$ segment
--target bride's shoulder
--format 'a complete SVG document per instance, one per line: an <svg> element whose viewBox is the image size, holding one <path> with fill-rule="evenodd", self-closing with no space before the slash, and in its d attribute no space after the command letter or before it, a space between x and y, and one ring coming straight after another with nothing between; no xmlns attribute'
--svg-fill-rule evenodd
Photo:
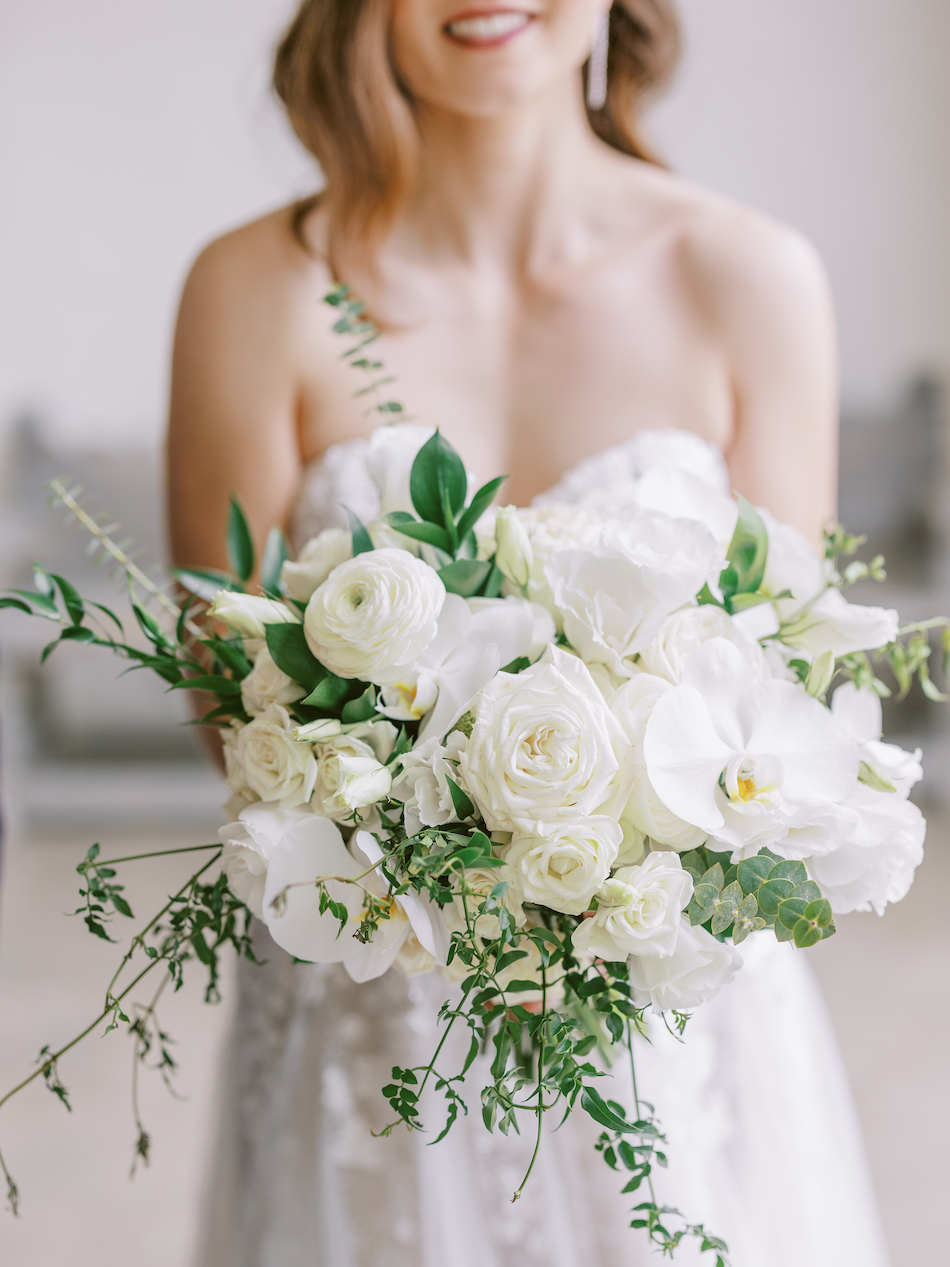
<svg viewBox="0 0 950 1267"><path fill-rule="evenodd" d="M705 309L727 323L737 320L809 320L830 309L830 294L826 272L818 251L803 233L757 210L665 170L638 163L637 192L667 241L672 261Z"/></svg>

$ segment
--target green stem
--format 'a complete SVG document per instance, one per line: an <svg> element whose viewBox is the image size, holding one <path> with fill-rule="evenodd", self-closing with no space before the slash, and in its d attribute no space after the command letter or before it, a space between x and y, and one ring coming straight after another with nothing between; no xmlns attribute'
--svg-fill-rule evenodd
<svg viewBox="0 0 950 1267"><path fill-rule="evenodd" d="M162 856L169 856L213 849L222 849L219 843L149 852L117 858L105 859L97 859L91 862L83 862L78 869L85 873L90 868L94 869L101 866L109 866L139 860Z"/></svg>
<svg viewBox="0 0 950 1267"><path fill-rule="evenodd" d="M530 1177L539 1154L542 1136L543 1118L545 1107L543 1097L543 1068L545 1051L544 1042L544 1019L546 1015L546 969L542 960L541 970L542 974L542 1002L541 1023L539 1030L538 1084L537 1128L535 1146L528 1168L518 1188L511 1199L513 1203L519 1199Z"/></svg>

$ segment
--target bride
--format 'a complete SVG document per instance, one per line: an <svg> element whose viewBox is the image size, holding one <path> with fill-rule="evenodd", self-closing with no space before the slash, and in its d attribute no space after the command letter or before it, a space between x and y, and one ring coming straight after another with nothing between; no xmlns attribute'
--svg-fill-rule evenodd
<svg viewBox="0 0 950 1267"><path fill-rule="evenodd" d="M296 545L339 519L341 490L367 485L368 417L322 298L337 279L347 280L384 332L382 355L417 423L440 427L477 473L511 472L504 496L522 505L551 489L562 501L616 494L643 458L642 431L693 432L679 446L714 469L724 454L732 487L815 539L834 508L836 453L835 341L827 281L812 248L791 230L669 174L651 156L638 131L638 110L675 64L678 25L668 0L663 0L305 0L277 53L276 86L298 134L328 178L322 195L268 216L213 243L197 260L184 292L175 346L169 448L171 526L177 562L221 566L229 492L238 492L260 540L273 522L287 525ZM619 1180L591 1149L597 1133L580 1113L550 1138L522 1200L511 1206L525 1144L488 1134L475 1111L434 1149L421 1134L371 1135L387 1120L379 1087L430 1038L444 982L394 973L356 987L337 966L297 965L257 930L262 967L243 966L237 1020L223 1079L220 1129L197 1262L203 1267L565 1267L648 1261ZM803 953L774 943L751 948L739 978L690 1022L682 1045L663 1031L641 1045L641 1094L655 1103L668 1138L669 1172L658 1177L658 1196L729 1242L733 1267L881 1267L886 1260L846 1080ZM714 1260L683 1243L680 1262Z"/></svg>

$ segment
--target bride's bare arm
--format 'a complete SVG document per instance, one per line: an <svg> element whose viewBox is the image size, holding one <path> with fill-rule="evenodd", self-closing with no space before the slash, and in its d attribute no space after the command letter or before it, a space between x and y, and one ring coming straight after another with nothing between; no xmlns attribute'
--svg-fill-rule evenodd
<svg viewBox="0 0 950 1267"><path fill-rule="evenodd" d="M801 236L752 213L740 212L696 244L696 275L732 372L736 425L727 456L734 487L753 502L769 509L779 519L796 525L817 543L823 524L835 514L837 482L838 393L836 333L830 290L823 266L811 245Z"/></svg>
<svg viewBox="0 0 950 1267"><path fill-rule="evenodd" d="M216 242L199 257L184 288L174 345L168 449L168 506L173 560L180 565L227 566L225 541L229 494L240 496L259 547L270 526L285 523L300 477L300 450L297 428L300 334L292 240L288 232L275 232L268 218Z"/></svg>

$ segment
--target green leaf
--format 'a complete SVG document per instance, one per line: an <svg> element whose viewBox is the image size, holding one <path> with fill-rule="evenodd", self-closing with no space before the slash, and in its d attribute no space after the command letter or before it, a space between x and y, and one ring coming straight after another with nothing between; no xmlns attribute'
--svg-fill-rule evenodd
<svg viewBox="0 0 950 1267"><path fill-rule="evenodd" d="M460 822L475 815L475 807L472 801L456 782L450 776L446 776L453 805L457 816Z"/></svg>
<svg viewBox="0 0 950 1267"><path fill-rule="evenodd" d="M18 595L43 611L55 616L59 615L58 609L55 600L45 593L18 589L11 589L10 593Z"/></svg>
<svg viewBox="0 0 950 1267"><path fill-rule="evenodd" d="M697 605L701 606L706 605L714 605L723 608L724 604L712 594L707 582L697 596Z"/></svg>
<svg viewBox="0 0 950 1267"><path fill-rule="evenodd" d="M324 677L301 703L313 707L328 711L333 711L340 706L347 697L351 688L351 681L341 678L326 671Z"/></svg>
<svg viewBox="0 0 950 1267"><path fill-rule="evenodd" d="M491 570L483 589L483 597L496 598L500 596L501 590L505 580L504 573L496 566L493 555L491 562Z"/></svg>
<svg viewBox="0 0 950 1267"><path fill-rule="evenodd" d="M208 691L224 697L237 696L241 695L241 683L223 675L212 674L185 678L173 684L170 688L172 690L183 689Z"/></svg>
<svg viewBox="0 0 950 1267"><path fill-rule="evenodd" d="M61 593L64 605L73 624L79 626L82 622L85 615L84 601L71 583L61 576L54 574L50 574L51 578L55 581Z"/></svg>
<svg viewBox="0 0 950 1267"><path fill-rule="evenodd" d="M356 514L344 503L343 508L346 512L352 533L352 548L353 558L363 553L372 552L374 548L369 532Z"/></svg>
<svg viewBox="0 0 950 1267"><path fill-rule="evenodd" d="M731 602L733 613L739 613L767 603L773 601L773 596L767 593L756 592L738 593L733 596Z"/></svg>
<svg viewBox="0 0 950 1267"><path fill-rule="evenodd" d="M437 431L418 452L410 472L410 493L415 510L423 520L449 528L443 509L443 489L454 525L454 516L464 505L467 488L467 478L463 462L453 447Z"/></svg>
<svg viewBox="0 0 950 1267"><path fill-rule="evenodd" d="M227 538L227 543L229 558L233 571L245 583L249 581L254 572L255 558L253 543L249 527L237 497L232 493L230 500L230 508Z"/></svg>
<svg viewBox="0 0 950 1267"><path fill-rule="evenodd" d="M60 641L76 641L88 644L93 643L97 641L94 631L83 626L73 625L66 628L60 636Z"/></svg>
<svg viewBox="0 0 950 1267"><path fill-rule="evenodd" d="M275 526L270 529L267 537L261 563L261 585L263 590L273 596L279 596L281 592L281 573L283 564L289 557L289 547L285 536L280 526Z"/></svg>
<svg viewBox="0 0 950 1267"><path fill-rule="evenodd" d="M482 486L473 496L470 504L459 518L457 527L459 539L463 540L490 505L501 485L509 477L500 476Z"/></svg>
<svg viewBox="0 0 950 1267"><path fill-rule="evenodd" d="M769 874L769 880L788 879L796 886L803 883L807 880L807 872L803 862L792 860L784 860L775 864Z"/></svg>
<svg viewBox="0 0 950 1267"><path fill-rule="evenodd" d="M309 692L326 676L327 671L312 654L306 641L303 626L295 623L281 623L264 626L268 649L276 665L294 681Z"/></svg>
<svg viewBox="0 0 950 1267"><path fill-rule="evenodd" d="M738 594L753 593L759 590L765 573L768 553L768 536L764 523L755 508L741 495L736 494L739 511L736 527L727 552L728 563L720 576L720 586L727 601Z"/></svg>
<svg viewBox="0 0 950 1267"><path fill-rule="evenodd" d="M419 540L436 547L447 554L451 554L451 542L448 532L443 528L433 523L421 523L415 520L409 520L393 525L399 533L415 540Z"/></svg>
<svg viewBox="0 0 950 1267"><path fill-rule="evenodd" d="M145 635L154 646L161 651L170 652L174 650L174 645L171 639L165 632L150 613L133 601L131 605L139 625Z"/></svg>
<svg viewBox="0 0 950 1267"><path fill-rule="evenodd" d="M815 698L822 698L827 692L835 673L835 656L833 650L829 649L824 652L813 662L805 679L805 687L807 692Z"/></svg>
<svg viewBox="0 0 950 1267"><path fill-rule="evenodd" d="M774 865L773 860L766 856L758 855L738 863L737 878L744 893L748 894L756 892L760 886L768 877Z"/></svg>
<svg viewBox="0 0 950 1267"><path fill-rule="evenodd" d="M780 879L770 879L759 887L755 894L759 910L765 915L771 918L777 916L780 904L791 895L794 887L792 880Z"/></svg>
<svg viewBox="0 0 950 1267"><path fill-rule="evenodd" d="M513 660L499 670L499 672L511 674L517 674L531 666L531 660L526 655Z"/></svg>
<svg viewBox="0 0 950 1267"><path fill-rule="evenodd" d="M26 614L33 615L32 610L25 602L18 598L8 597L2 597L0 600L0 609L6 608L10 608L22 611Z"/></svg>
<svg viewBox="0 0 950 1267"><path fill-rule="evenodd" d="M342 721L347 724L362 722L369 720L374 714L376 710L376 689L371 683L356 700L350 700L344 704L341 717Z"/></svg>
<svg viewBox="0 0 950 1267"><path fill-rule="evenodd" d="M438 574L448 592L460 595L466 598L475 596L488 578L492 567L491 563L463 559L451 563L440 569Z"/></svg>
<svg viewBox="0 0 950 1267"><path fill-rule="evenodd" d="M242 591L243 587L230 574L212 569L203 569L170 567L169 572L183 587L204 601L212 601L222 589L230 591Z"/></svg>
<svg viewBox="0 0 950 1267"><path fill-rule="evenodd" d="M615 1132L628 1133L634 1132L634 1124L618 1116L606 1103L593 1087L584 1086L581 1096L581 1105L590 1116L600 1124Z"/></svg>

